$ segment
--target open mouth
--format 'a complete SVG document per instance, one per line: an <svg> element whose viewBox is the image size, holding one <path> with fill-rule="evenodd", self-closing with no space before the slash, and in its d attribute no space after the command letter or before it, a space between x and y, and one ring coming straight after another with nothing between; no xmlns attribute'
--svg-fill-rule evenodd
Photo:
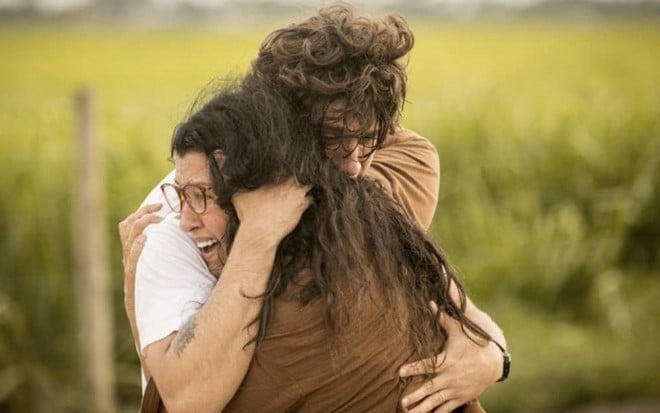
<svg viewBox="0 0 660 413"><path fill-rule="evenodd" d="M219 278L227 258L226 252L223 249L223 244L222 240L214 239L210 239L196 242L195 243L201 253L203 259L212 275L217 279Z"/></svg>
<svg viewBox="0 0 660 413"><path fill-rule="evenodd" d="M216 249L220 242L216 239L208 239L210 240L200 241L195 243L201 252L204 257L208 256L212 251Z"/></svg>
<svg viewBox="0 0 660 413"><path fill-rule="evenodd" d="M215 239L210 239L212 240L208 240L197 242L196 243L197 246L203 254L206 254L210 252L219 242L219 241Z"/></svg>

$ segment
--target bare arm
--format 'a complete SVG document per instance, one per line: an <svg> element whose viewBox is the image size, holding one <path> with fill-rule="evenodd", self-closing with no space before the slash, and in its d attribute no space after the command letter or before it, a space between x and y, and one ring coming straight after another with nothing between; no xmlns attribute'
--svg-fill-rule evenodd
<svg viewBox="0 0 660 413"><path fill-rule="evenodd" d="M256 325L251 328L245 328L256 316L261 306L261 300L244 297L255 296L263 292L272 267L276 249L281 239L295 227L302 213L310 203L305 196L307 190L291 180L278 186L261 188L255 191L238 194L232 199L241 223L225 267L219 280L205 304L177 331L162 339L147 345L144 354L144 364L151 373L166 406L171 413L182 411L219 411L233 395L246 371L252 356L253 346L243 347L256 333Z"/></svg>
<svg viewBox="0 0 660 413"><path fill-rule="evenodd" d="M447 413L470 401L475 399L502 376L503 356L501 351L494 343L484 340L464 331L458 321L443 313L439 315L442 324L447 329L449 338L444 351L432 359L428 359L406 365L401 368L400 375L404 377L429 373L435 374L433 379L428 381L411 393L405 396L402 401L403 406L415 406L408 411L412 413L428 412ZM467 297L466 315L488 333L495 340L506 348L506 343L502 332L488 314L477 308L471 300ZM451 291L456 294L455 288Z"/></svg>
<svg viewBox="0 0 660 413"><path fill-rule="evenodd" d="M254 345L244 346L256 333L255 326L246 329L247 324L258 315L262 300L245 297L262 294L271 270L277 245L266 241L260 235L239 228L233 247L221 276L209 299L195 315L177 332L148 346L144 353L145 364L151 372L168 411L172 413L192 411L201 412L216 412L221 410L234 394L246 372L254 350Z"/></svg>

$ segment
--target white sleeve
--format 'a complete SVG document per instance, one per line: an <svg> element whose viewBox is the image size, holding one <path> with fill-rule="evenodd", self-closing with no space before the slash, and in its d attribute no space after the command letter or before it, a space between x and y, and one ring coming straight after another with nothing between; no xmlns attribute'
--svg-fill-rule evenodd
<svg viewBox="0 0 660 413"><path fill-rule="evenodd" d="M215 278L211 275L192 240L179 228L177 216L171 211L160 189L161 184L174 182L174 170L159 182L148 195L142 204L162 203L163 207L156 213L165 219L161 223L148 226L144 232L147 237L147 241L138 262L136 269L135 294L135 312L141 346L140 353L150 344L161 339L178 330L185 321L196 312L207 299L216 282ZM147 382L142 370L142 392L144 393Z"/></svg>
<svg viewBox="0 0 660 413"><path fill-rule="evenodd" d="M211 275L196 246L190 237L179 228L179 220L177 214L169 214L164 220L145 229L146 243L136 266L135 302L136 320L140 339L141 351L150 344L161 339L178 330L184 322L198 310L208 298L216 282L215 278Z"/></svg>

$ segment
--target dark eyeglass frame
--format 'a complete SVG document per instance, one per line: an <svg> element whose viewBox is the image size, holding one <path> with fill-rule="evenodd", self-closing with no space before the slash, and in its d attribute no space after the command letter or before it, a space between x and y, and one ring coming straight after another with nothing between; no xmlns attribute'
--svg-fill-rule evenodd
<svg viewBox="0 0 660 413"><path fill-rule="evenodd" d="M208 205L208 201L213 201L218 198L216 195L208 192L214 190L211 188L196 184L188 184L181 187L172 183L165 183L159 186L168 205L173 212L177 213L181 213L184 203L194 212L197 214L201 214L205 213ZM196 208L194 204L188 199L190 199L187 193L190 187L200 191L202 196L203 204L202 208ZM172 188L176 192L179 202L178 207L173 206L168 196L167 188Z"/></svg>
<svg viewBox="0 0 660 413"><path fill-rule="evenodd" d="M367 151L359 156L362 158L368 158L377 148L377 139L373 136L365 136L359 137L347 135L339 137L326 136L322 138L325 148L333 151L339 149L340 147L346 152L348 156L354 152L360 145ZM355 145L346 145L349 141L355 139Z"/></svg>

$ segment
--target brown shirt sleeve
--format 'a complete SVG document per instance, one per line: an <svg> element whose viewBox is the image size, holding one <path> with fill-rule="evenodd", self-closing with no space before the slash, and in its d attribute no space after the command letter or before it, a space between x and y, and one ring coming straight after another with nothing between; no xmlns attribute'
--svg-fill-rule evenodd
<svg viewBox="0 0 660 413"><path fill-rule="evenodd" d="M440 180L440 168L439 157L436 149L430 141L410 130L400 128L392 135L388 136L383 147L376 152L370 166L366 170L365 175L378 181L383 187L403 209L406 214L421 226L425 231L429 228L437 205Z"/></svg>

